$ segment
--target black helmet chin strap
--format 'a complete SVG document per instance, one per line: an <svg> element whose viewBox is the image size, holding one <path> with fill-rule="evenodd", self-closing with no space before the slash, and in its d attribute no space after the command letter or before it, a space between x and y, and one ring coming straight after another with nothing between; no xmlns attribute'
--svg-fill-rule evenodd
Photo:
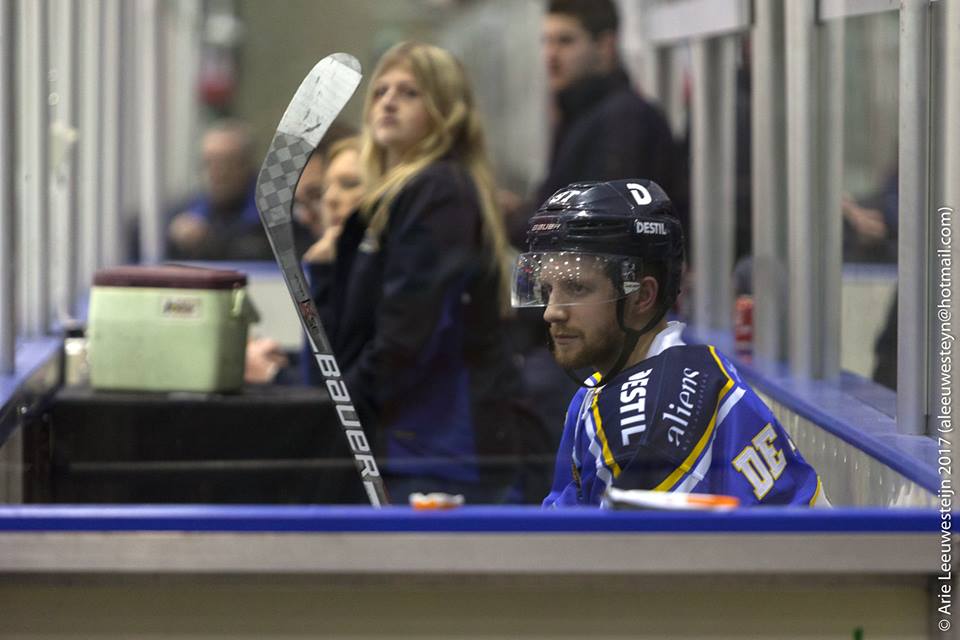
<svg viewBox="0 0 960 640"><path fill-rule="evenodd" d="M617 300L617 320L619 327L624 334L620 354L611 369L597 382L595 386L602 386L621 372L630 356L635 349L640 338L656 327L676 301L676 294L672 295L668 293L659 310L640 330L631 329L625 325L624 318L626 294ZM578 376L574 370L564 368L565 374L579 386L584 386L584 377ZM615 271L609 274L615 285L622 292L624 292L624 285L620 272ZM644 270L641 264L641 278ZM551 337L551 350L553 345Z"/></svg>
<svg viewBox="0 0 960 640"><path fill-rule="evenodd" d="M624 319L625 298L620 298L617 302L617 318L619 327L625 333L619 357L613 366L594 386L598 387L605 384L622 370L627 360L634 350L640 338L654 328L662 319L671 305L664 305L650 320L642 329L638 330L631 329L625 326ZM577 375L574 369L563 368L566 374L577 386L583 386L585 378Z"/></svg>
<svg viewBox="0 0 960 640"><path fill-rule="evenodd" d="M625 298L620 298L617 303L617 317L618 323L625 336L622 344L620 356L610 370L602 377L597 386L605 384L622 370L627 360L635 349L640 337L651 331L666 314L668 308L665 304L650 320L642 329L636 330L626 327L624 323L624 305Z"/></svg>

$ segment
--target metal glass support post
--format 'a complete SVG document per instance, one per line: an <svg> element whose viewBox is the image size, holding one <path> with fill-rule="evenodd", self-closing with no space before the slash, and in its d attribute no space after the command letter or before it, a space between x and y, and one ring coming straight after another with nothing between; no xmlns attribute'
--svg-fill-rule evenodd
<svg viewBox="0 0 960 640"><path fill-rule="evenodd" d="M91 285L93 274L101 263L99 224L101 213L100 201L101 178L101 130L104 122L100 74L102 51L102 25L103 9L101 0L87 0L80 4L80 66L80 125L78 134L80 207L79 212L79 245L77 279L76 283L80 291Z"/></svg>
<svg viewBox="0 0 960 640"><path fill-rule="evenodd" d="M822 96L819 102L818 153L815 163L817 170L816 180L820 187L815 193L816 245L819 249L821 302L819 355L820 363L817 377L832 378L840 374L841 366L841 343L843 267L842 260L842 209L844 162L844 143L845 22L840 20L821 25L819 35L819 83Z"/></svg>
<svg viewBox="0 0 960 640"><path fill-rule="evenodd" d="M686 63L683 57L684 48L675 46L663 49L664 58L666 62L667 84L667 99L663 108L664 114L675 137L685 136L688 120L688 107L685 103Z"/></svg>
<svg viewBox="0 0 960 640"><path fill-rule="evenodd" d="M14 64L0 64L0 375L13 374L15 367L16 302L14 269L15 251L14 225L16 201L14 192L15 176L15 103ZM15 27L14 0L0 0L0 59L12 62L15 58L14 31Z"/></svg>
<svg viewBox="0 0 960 640"><path fill-rule="evenodd" d="M929 255L929 200L930 42L929 3L925 0L904 0L900 12L899 72L899 183L898 208L900 221L898 247L898 351L897 419L898 429L904 433L918 434L926 432L928 385L928 320L931 316L927 282Z"/></svg>
<svg viewBox="0 0 960 640"><path fill-rule="evenodd" d="M27 336L45 335L50 326L49 281L49 127L48 76L49 70L47 0L36 0L21 4L23 31L22 44L26 58L23 81L25 105L28 111L25 115L24 145L25 175L21 240L23 244L20 259L24 272L24 325L21 330Z"/></svg>
<svg viewBox="0 0 960 640"><path fill-rule="evenodd" d="M202 175L196 150L200 126L195 92L190 89L196 85L201 55L201 31L202 6L191 0L179 0L174 4L168 4L167 9L173 30L170 57L171 68L176 70L176 74L170 74L169 94L170 128L168 139L169 157L178 159L168 165L169 172L167 184L173 194L181 195L194 191L198 186L198 176Z"/></svg>
<svg viewBox="0 0 960 640"><path fill-rule="evenodd" d="M673 51L671 47L651 47L652 67L654 72L651 76L647 89L653 99L657 101L672 127L672 123L669 116L673 100L671 89L672 71L672 55Z"/></svg>
<svg viewBox="0 0 960 640"><path fill-rule="evenodd" d="M641 54L641 62L638 68L639 76L633 79L639 82L645 97L659 104L663 107L664 93L661 87L663 56L664 49L655 45L650 39L646 29L645 19L652 6L651 0L638 0L634 5L631 14L633 18L633 28L629 31L625 30L626 24L621 25L621 38L626 35L639 41L639 50Z"/></svg>
<svg viewBox="0 0 960 640"><path fill-rule="evenodd" d="M714 235L716 246L712 266L715 270L717 299L715 303L712 326L722 329L731 329L733 322L733 277L735 250L736 208L736 96L737 92L736 65L739 34L719 38L714 43L717 49L714 71L717 79L716 129L719 146L716 150L718 163L715 169L715 210L708 214L715 219ZM703 206L709 211L711 204L709 195Z"/></svg>
<svg viewBox="0 0 960 640"><path fill-rule="evenodd" d="M935 210L937 214L939 250L944 250L945 254L938 254L935 262L936 286L935 306L939 307L946 292L942 285L949 283L949 301L945 303L950 312L949 330L955 339L958 335L957 327L960 323L960 306L956 281L960 239L960 221L960 146L957 142L960 138L960 76L957 72L960 67L960 3L953 1L944 2L944 54L940 62L946 70L943 105L943 167L944 201L936 203ZM960 459L957 449L960 439L956 436L959 412L958 403L960 396L960 383L957 378L957 349L955 341L950 346L953 372L947 388L943 388L943 378L938 383L940 400L949 392L952 399L954 434L948 434L952 443L954 462ZM933 341L938 347L939 365L943 364L941 336L937 335ZM945 276L944 260L938 258L948 258L951 265L949 281ZM934 414L943 415L938 406ZM945 246L948 232L949 236L949 247ZM944 424L939 420L935 430ZM940 366L930 370L941 372ZM930 431L937 436L944 433ZM945 231L949 223L950 232Z"/></svg>
<svg viewBox="0 0 960 640"><path fill-rule="evenodd" d="M815 188L813 170L815 124L813 99L815 82L812 45L814 25L813 7L807 2L786 3L785 22L787 98L788 258L788 305L787 309L789 342L788 357L792 372L797 375L814 376L818 364L815 347L819 340L817 325L819 293L816 289L816 267L811 214L813 208L812 197Z"/></svg>
<svg viewBox="0 0 960 640"><path fill-rule="evenodd" d="M752 233L754 320L754 351L761 360L780 361L785 355L786 322L785 307L787 280L784 260L787 255L786 210L787 177L786 173L784 53L783 4L782 0L757 0L754 6L755 16L752 43L752 93L751 97L752 157Z"/></svg>
<svg viewBox="0 0 960 640"><path fill-rule="evenodd" d="M138 20L138 45L137 50L139 78L142 83L139 120L141 133L137 144L141 150L140 167L140 261L151 263L159 261L163 251L163 226L161 196L164 180L163 168L165 145L163 137L164 106L162 102L163 93L161 87L163 80L161 72L160 9L156 0L140 0L136 5Z"/></svg>
<svg viewBox="0 0 960 640"><path fill-rule="evenodd" d="M692 163L692 203L693 265L695 276L693 308L695 324L714 329L729 329L732 319L732 289L735 168L734 156L735 42L730 36L691 43L693 75L693 97L691 143Z"/></svg>
<svg viewBox="0 0 960 640"><path fill-rule="evenodd" d="M78 92L77 3L72 0L56 0L51 13L51 31L55 47L52 53L51 100L53 123L51 127L51 175L52 179L51 200L51 281L53 309L58 318L74 316L77 297L75 277L77 258L76 242L77 232L77 167L74 140L76 136Z"/></svg>
<svg viewBox="0 0 960 640"><path fill-rule="evenodd" d="M788 276L788 358L793 375L820 378L834 375L838 368L838 338L839 320L840 255L836 237L840 231L840 197L836 190L836 177L827 177L832 168L836 170L836 143L827 136L837 137L837 98L830 95L837 80L831 77L832 70L826 68L834 59L831 49L836 47L830 35L818 33L812 2L785 2L787 150Z"/></svg>
<svg viewBox="0 0 960 640"><path fill-rule="evenodd" d="M123 113L121 107L121 63L123 51L121 0L103 0L102 37L103 44L101 74L104 125L101 130L101 175L100 230L101 265L116 265L125 259L121 199L121 162L123 127Z"/></svg>

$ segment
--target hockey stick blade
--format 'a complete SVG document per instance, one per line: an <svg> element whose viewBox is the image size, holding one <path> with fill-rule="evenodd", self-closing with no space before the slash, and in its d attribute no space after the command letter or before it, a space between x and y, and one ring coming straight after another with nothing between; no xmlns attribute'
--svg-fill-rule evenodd
<svg viewBox="0 0 960 640"><path fill-rule="evenodd" d="M336 53L321 60L304 79L282 117L258 176L256 187L256 202L263 225L332 400L371 504L376 508L388 502L382 479L344 381L307 285L294 244L292 207L297 184L311 154L331 124L355 91L362 78L358 61L348 54Z"/></svg>

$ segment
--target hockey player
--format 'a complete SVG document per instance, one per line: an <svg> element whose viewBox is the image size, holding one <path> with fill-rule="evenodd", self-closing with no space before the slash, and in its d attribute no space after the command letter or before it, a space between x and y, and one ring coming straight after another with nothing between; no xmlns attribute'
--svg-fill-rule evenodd
<svg viewBox="0 0 960 640"><path fill-rule="evenodd" d="M669 198L654 181L637 179L573 184L553 194L528 222L528 252L519 256L513 286L513 304L517 307L545 307L544 319L549 325L554 357L568 371L588 367L592 372L570 403L557 459L552 489L543 506L600 505L607 488L736 495L744 505L763 504L828 505L817 473L804 459L769 409L739 376L734 366L711 345L685 345L681 336L684 325L664 318L679 293L683 255L683 234Z"/></svg>

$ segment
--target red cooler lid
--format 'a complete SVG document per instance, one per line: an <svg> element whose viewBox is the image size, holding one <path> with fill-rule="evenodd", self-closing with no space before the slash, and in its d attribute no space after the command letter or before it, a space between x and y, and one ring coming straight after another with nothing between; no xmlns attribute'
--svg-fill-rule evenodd
<svg viewBox="0 0 960 640"><path fill-rule="evenodd" d="M247 284L247 277L245 273L235 270L217 269L171 264L150 266L134 265L119 266L100 269L94 275L94 286L139 287L200 289L231 289L243 287Z"/></svg>

